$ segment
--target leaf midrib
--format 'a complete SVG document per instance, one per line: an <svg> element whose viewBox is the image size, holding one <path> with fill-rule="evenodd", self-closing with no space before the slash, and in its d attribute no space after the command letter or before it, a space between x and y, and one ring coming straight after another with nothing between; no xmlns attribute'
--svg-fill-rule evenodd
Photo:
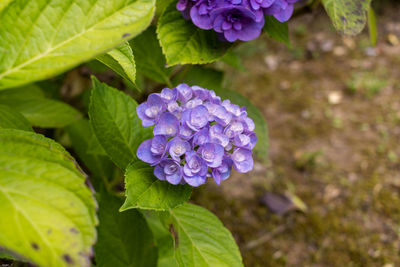
<svg viewBox="0 0 400 267"><path fill-rule="evenodd" d="M122 12L124 10L133 7L131 6L135 4L138 2L136 2L131 5L129 5L117 10L112 14L109 16L104 18L89 28L85 31L80 32L82 33L77 34L70 38L49 49L43 53L36 56L25 62L15 66L2 73L0 73L0 80L5 76L18 70L44 57L50 53L61 47L71 41L91 31L106 20L114 16L118 13ZM150 11L151 12L152 8Z"/></svg>

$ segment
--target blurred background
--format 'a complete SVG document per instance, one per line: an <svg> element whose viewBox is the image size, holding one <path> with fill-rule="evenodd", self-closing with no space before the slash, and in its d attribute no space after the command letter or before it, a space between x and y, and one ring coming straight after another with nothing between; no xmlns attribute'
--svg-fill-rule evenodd
<svg viewBox="0 0 400 267"><path fill-rule="evenodd" d="M376 48L371 47L367 28L361 35L354 37L342 37L335 30L322 9L296 16L289 23L292 48L287 47L264 36L254 41L240 44L236 49L243 61L244 72L219 64L215 67L225 70L225 86L246 96L261 110L268 123L270 142L269 157L257 160L254 171L248 174L236 173L220 187L210 183L194 191L193 201L213 211L233 233L240 246L246 266L400 266L399 248L400 244L400 145L400 1L379 1L373 4L377 14L379 39Z"/></svg>

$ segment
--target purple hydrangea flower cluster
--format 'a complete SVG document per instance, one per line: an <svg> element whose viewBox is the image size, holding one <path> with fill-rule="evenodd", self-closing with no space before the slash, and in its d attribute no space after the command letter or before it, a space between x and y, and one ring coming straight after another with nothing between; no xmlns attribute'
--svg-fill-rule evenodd
<svg viewBox="0 0 400 267"><path fill-rule="evenodd" d="M154 137L143 142L139 147L137 151L138 158L155 167L154 174L159 180L165 180L174 185L187 183L192 186L198 186L204 184L208 177L213 177L217 185L229 177L233 166L238 171L244 173L249 172L253 167L252 150L256 144L257 138L254 132L255 125L252 119L247 116L246 108L233 104L228 100L223 101L212 91L196 86L191 87L185 84L181 84L172 89L166 88L159 93L152 93L146 101L137 107L137 114L142 121L142 125L146 127L154 125L153 131Z"/></svg>
<svg viewBox="0 0 400 267"><path fill-rule="evenodd" d="M218 33L227 41L232 42L237 40L248 41L257 38L260 34L265 22L264 15L273 15L278 21L283 22L287 21L292 16L294 8L294 3L300 0L179 0L176 7L180 11L186 19L191 19L194 24L199 28L208 30L212 29Z"/></svg>

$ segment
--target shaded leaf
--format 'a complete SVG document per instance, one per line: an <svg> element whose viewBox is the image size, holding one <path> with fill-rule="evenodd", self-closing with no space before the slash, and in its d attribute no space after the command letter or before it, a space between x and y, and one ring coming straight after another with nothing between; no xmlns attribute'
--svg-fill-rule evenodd
<svg viewBox="0 0 400 267"><path fill-rule="evenodd" d="M138 36L134 39L130 41L136 60L138 72L140 72L147 77L161 83L165 84L170 85L169 76L172 70L171 68L166 68L166 63L164 55L163 55L156 35L155 28L151 26L144 32Z"/></svg>
<svg viewBox="0 0 400 267"><path fill-rule="evenodd" d="M96 140L96 138L90 126L89 120L84 119L75 122L66 127L65 129L71 141L74 152L78 155L79 158L90 171L91 173L91 179L96 189L102 188L99 186L103 181L107 181L112 178L114 169L114 165L106 155L90 154L89 147L90 143L93 139Z"/></svg>
<svg viewBox="0 0 400 267"><path fill-rule="evenodd" d="M143 213L156 241L158 250L158 262L157 266L168 267L179 267L175 259L174 246L174 241L172 236L170 232L166 229L161 221L159 216L159 212L152 211L148 210L143 212Z"/></svg>
<svg viewBox="0 0 400 267"><path fill-rule="evenodd" d="M143 216L138 210L130 210L120 213L118 210L122 203L119 198L112 196L105 192L101 192L99 199L99 213L98 240L95 246L96 262L96 266L103 267L127 267L125 266L146 267L157 266L157 250L152 233Z"/></svg>
<svg viewBox="0 0 400 267"><path fill-rule="evenodd" d="M93 87L89 110L90 121L97 139L113 162L123 170L127 167L129 163L137 159L136 152L138 146L145 140L151 138L152 134L152 127L142 127L140 120L136 114L137 103L130 97L122 92L115 89L105 84L100 82L93 76Z"/></svg>
<svg viewBox="0 0 400 267"><path fill-rule="evenodd" d="M19 112L34 126L45 128L61 128L81 118L81 113L70 105L57 100L46 98L40 88L34 85L31 85L20 88L0 91L0 104L8 106L15 111Z"/></svg>
<svg viewBox="0 0 400 267"><path fill-rule="evenodd" d="M241 59L239 55L232 50L229 50L221 59L221 60L230 66L236 69L241 71L245 71L245 68Z"/></svg>
<svg viewBox="0 0 400 267"><path fill-rule="evenodd" d="M11 129L17 129L29 131L32 131L32 128L27 120L23 115L7 106L1 105L0 106L0 128Z"/></svg>
<svg viewBox="0 0 400 267"><path fill-rule="evenodd" d="M85 185L85 179L78 169L72 157L56 142L41 135L25 131L9 129L3 129L0 134L0 217L8 219L0 221L0 246L38 265L45 266L90 266L91 247L95 241L96 237L95 227L97 220L95 212L96 204L90 191Z"/></svg>
<svg viewBox="0 0 400 267"><path fill-rule="evenodd" d="M171 3L165 10L159 19L157 28L157 32L163 52L166 57L168 65L172 66L178 64L200 64L209 63L217 60L222 57L227 50L231 45L230 43L221 41L213 31L202 30L183 18L181 12L176 9L176 3Z"/></svg>
<svg viewBox="0 0 400 267"><path fill-rule="evenodd" d="M0 19L2 26L0 30L0 51L5 53L0 53L0 89L14 87L31 82L48 78L58 74L109 50L121 44L128 39L132 38L145 29L150 23L153 17L155 6L155 0L119 0L107 1L73 0L69 1L59 0L14 0L8 6L5 12L0 12Z"/></svg>
<svg viewBox="0 0 400 267"><path fill-rule="evenodd" d="M112 69L114 71L122 77L123 77L130 87L135 88L136 70L135 66L135 62L132 50L128 42L125 43L114 49L110 51L105 54L97 56L96 59Z"/></svg>
<svg viewBox="0 0 400 267"><path fill-rule="evenodd" d="M162 181L156 178L153 173L153 168L144 163L138 161L127 168L125 175L125 185L126 193L125 191L126 199L120 210L122 211L134 208L158 210L167 210L175 207L187 201L190 197L192 189L189 185L172 185L166 181Z"/></svg>
<svg viewBox="0 0 400 267"><path fill-rule="evenodd" d="M280 22L272 16L265 16L265 24L264 29L272 39L281 42L285 44L289 47L291 46L290 42L289 37L288 23L286 22L282 23Z"/></svg>

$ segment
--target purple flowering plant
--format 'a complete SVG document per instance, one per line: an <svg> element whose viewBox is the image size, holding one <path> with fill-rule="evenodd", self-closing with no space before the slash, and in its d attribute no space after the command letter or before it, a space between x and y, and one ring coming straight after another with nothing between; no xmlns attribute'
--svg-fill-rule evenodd
<svg viewBox="0 0 400 267"><path fill-rule="evenodd" d="M239 172L246 173L252 170L253 166L252 149L256 146L257 138L254 131L255 127L253 120L247 116L246 108L234 104L227 100L223 100L212 91L196 86L191 87L186 84L181 84L172 89L166 88L159 93L150 94L147 101L137 106L137 113L142 122L143 126L153 126L153 138L144 141L137 150L137 155L139 159L155 167L154 174L160 180L165 180L172 184L188 184L195 187L206 183L208 177L212 177L218 185L230 176L232 167Z"/></svg>
<svg viewBox="0 0 400 267"><path fill-rule="evenodd" d="M274 16L280 22L285 22L289 20L293 13L294 9L294 5L298 0L179 0L175 7L182 12L184 18L189 19L198 27L202 29L208 30L212 29L220 35L222 39L231 42L238 40L247 41L255 39L260 35L265 22L264 15Z"/></svg>

